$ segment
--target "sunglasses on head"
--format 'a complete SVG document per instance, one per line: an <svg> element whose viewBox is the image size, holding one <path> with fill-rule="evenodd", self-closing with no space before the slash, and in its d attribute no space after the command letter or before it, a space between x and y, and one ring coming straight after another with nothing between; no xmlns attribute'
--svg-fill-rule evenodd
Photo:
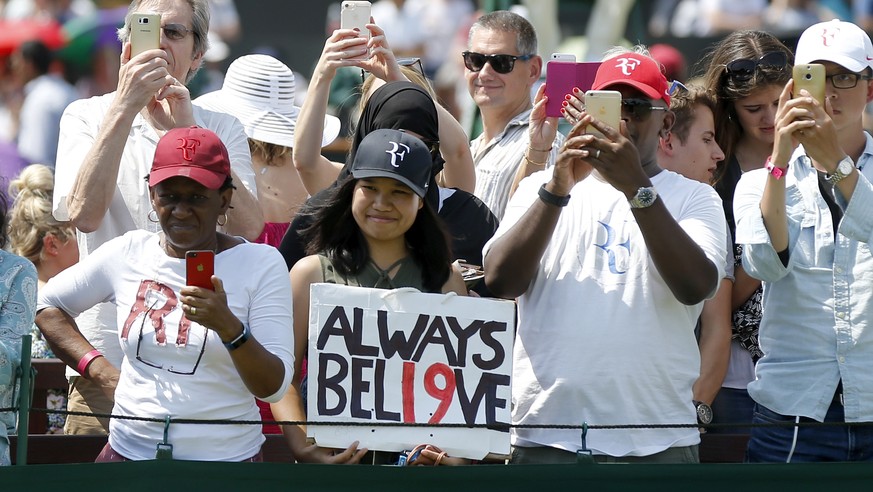
<svg viewBox="0 0 873 492"><path fill-rule="evenodd" d="M622 113L635 121L641 122L647 120L653 111L667 111L669 108L658 106L654 106L651 101L644 99L628 98L626 99L622 99L621 103Z"/></svg>
<svg viewBox="0 0 873 492"><path fill-rule="evenodd" d="M495 54L489 55L468 51L464 51L462 54L466 68L474 72L478 72L484 67L486 63L489 63L494 71L501 74L507 74L513 71L515 61L520 60L525 61L530 59L535 55L531 54L518 56L505 54Z"/></svg>
<svg viewBox="0 0 873 492"><path fill-rule="evenodd" d="M726 74L733 79L739 81L747 81L751 79L759 67L773 68L777 68L781 69L787 67L787 57L785 53L780 51L775 51L766 53L756 60L752 59L739 59L729 62L726 66Z"/></svg>
<svg viewBox="0 0 873 492"><path fill-rule="evenodd" d="M411 67L421 75L426 76L424 71L422 62L420 57L401 57L395 59L399 66ZM362 83L366 82L366 71L362 69L361 74Z"/></svg>

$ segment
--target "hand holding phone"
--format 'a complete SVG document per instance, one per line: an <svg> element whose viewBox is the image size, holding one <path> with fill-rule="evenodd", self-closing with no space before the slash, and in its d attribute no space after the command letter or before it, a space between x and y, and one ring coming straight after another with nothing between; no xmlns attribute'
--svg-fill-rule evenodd
<svg viewBox="0 0 873 492"><path fill-rule="evenodd" d="M803 64L795 65L793 69L793 76L794 86L793 97L800 97L800 89L806 89L814 99L816 99L824 108L825 96L825 81L826 77L824 65L812 63L810 64Z"/></svg>
<svg viewBox="0 0 873 492"><path fill-rule="evenodd" d="M214 290L211 278L214 273L214 252L210 250L193 250L186 253L186 285L199 287L210 290Z"/></svg>
<svg viewBox="0 0 873 492"><path fill-rule="evenodd" d="M617 131L620 129L621 113L621 93L617 91L607 90L590 90L585 93L585 111L596 119L608 125ZM604 135L592 125L585 132L603 137Z"/></svg>
<svg viewBox="0 0 873 492"><path fill-rule="evenodd" d="M161 18L160 14L133 13L131 19L130 31L131 58L145 51L160 48L161 24Z"/></svg>

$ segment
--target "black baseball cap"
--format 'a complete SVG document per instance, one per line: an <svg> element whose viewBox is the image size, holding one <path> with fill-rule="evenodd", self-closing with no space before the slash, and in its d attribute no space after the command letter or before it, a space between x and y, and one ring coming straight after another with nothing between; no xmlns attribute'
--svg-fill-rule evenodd
<svg viewBox="0 0 873 492"><path fill-rule="evenodd" d="M423 141L410 134L395 129L379 129L368 134L359 144L351 168L352 176L356 179L375 177L383 177L396 179L411 188L415 194L423 198L427 191L431 178L431 172L433 163L430 151Z"/></svg>

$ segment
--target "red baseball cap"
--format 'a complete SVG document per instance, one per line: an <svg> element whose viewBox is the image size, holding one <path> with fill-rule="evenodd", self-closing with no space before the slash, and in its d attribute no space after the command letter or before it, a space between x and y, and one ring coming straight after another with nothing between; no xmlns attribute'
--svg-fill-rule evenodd
<svg viewBox="0 0 873 492"><path fill-rule="evenodd" d="M619 54L603 61L597 71L592 89L597 90L610 89L618 85L625 85L638 89L651 99L661 99L670 105L669 85L659 63L651 57L635 53L630 52Z"/></svg>
<svg viewBox="0 0 873 492"><path fill-rule="evenodd" d="M210 189L219 189L230 174L230 163L227 149L218 136L210 130L196 126L185 128L176 128L169 131L158 141L149 177L150 188L171 177L182 176L192 179Z"/></svg>

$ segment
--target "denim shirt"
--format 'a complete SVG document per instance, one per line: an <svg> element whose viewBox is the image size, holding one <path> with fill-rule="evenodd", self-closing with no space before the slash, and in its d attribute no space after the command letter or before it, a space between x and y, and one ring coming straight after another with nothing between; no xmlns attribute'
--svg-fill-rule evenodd
<svg viewBox="0 0 873 492"><path fill-rule="evenodd" d="M749 393L755 401L782 415L808 417L822 422L833 399L838 383L842 380L846 422L873 421L873 327L869 326L873 320L873 257L870 245L873 240L873 163L873 138L867 135L866 148L856 165L862 172L849 203L836 191L838 205L845 213L835 235L830 211L819 189L817 172L801 146L793 153L789 173L785 176L789 259L787 266L783 265L772 245L764 225L759 206L768 172L761 169L744 174L737 186L734 207L737 224L737 242L744 245L743 266L749 274L763 281L763 314L759 335L763 356L756 365L756 379L748 385Z"/></svg>

